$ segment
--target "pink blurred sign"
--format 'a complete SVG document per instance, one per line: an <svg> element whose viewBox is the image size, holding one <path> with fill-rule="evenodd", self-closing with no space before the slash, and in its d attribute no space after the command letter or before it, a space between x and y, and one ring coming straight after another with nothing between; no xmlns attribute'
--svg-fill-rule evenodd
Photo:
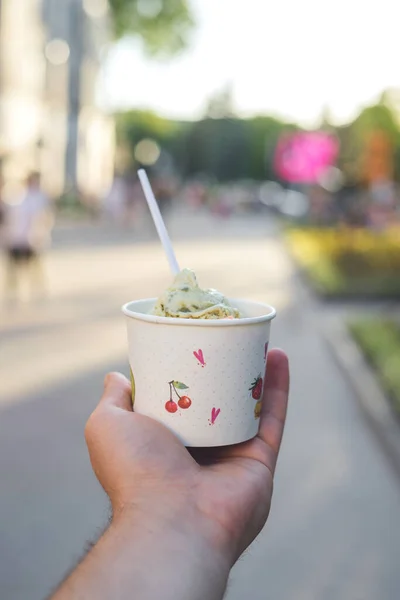
<svg viewBox="0 0 400 600"><path fill-rule="evenodd" d="M333 136L324 132L301 132L297 133L283 134L278 142L275 155L275 168L277 175L282 179L294 183L312 183L316 182L318 178L327 168L335 163L339 149L339 145L337 139Z"/></svg>

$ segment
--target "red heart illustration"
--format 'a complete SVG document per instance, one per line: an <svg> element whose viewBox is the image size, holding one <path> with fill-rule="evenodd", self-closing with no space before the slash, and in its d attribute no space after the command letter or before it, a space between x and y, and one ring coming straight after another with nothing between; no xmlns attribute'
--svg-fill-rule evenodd
<svg viewBox="0 0 400 600"><path fill-rule="evenodd" d="M211 416L211 420L212 424L214 424L217 418L221 411L221 409L219 408L217 409L213 407L212 410Z"/></svg>
<svg viewBox="0 0 400 600"><path fill-rule="evenodd" d="M196 359L203 365L205 364L204 359L203 353L201 349L197 350L199 351L194 351L193 353Z"/></svg>

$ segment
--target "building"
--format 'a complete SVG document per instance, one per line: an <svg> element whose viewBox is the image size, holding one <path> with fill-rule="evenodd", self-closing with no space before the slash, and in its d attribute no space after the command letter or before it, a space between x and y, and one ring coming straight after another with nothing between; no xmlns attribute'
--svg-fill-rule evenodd
<svg viewBox="0 0 400 600"><path fill-rule="evenodd" d="M101 72L102 51L108 40L109 24L107 17L107 0L1 0L0 61L1 103L0 140L3 159L3 177L7 182L21 179L29 170L40 169L45 187L55 197L65 192L78 190L86 197L99 197L109 185L113 175L114 155L114 128L112 118L103 111L96 100L97 83Z"/></svg>
<svg viewBox="0 0 400 600"><path fill-rule="evenodd" d="M40 143L42 135L41 125L44 113L45 71L45 63L43 52L45 33L40 17L40 0L1 0L0 33L0 145L3 167L3 176L6 181L17 181L24 177L29 170L37 168L40 157Z"/></svg>

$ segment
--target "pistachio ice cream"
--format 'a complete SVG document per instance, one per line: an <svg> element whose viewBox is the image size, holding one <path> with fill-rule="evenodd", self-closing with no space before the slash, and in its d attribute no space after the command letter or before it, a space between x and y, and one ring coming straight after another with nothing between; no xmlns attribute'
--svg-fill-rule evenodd
<svg viewBox="0 0 400 600"><path fill-rule="evenodd" d="M157 301L151 313L152 315L176 318L197 319L215 319L240 318L240 313L221 293L214 289L201 289L198 284L195 273L189 269L183 269L175 278L171 286L167 288Z"/></svg>

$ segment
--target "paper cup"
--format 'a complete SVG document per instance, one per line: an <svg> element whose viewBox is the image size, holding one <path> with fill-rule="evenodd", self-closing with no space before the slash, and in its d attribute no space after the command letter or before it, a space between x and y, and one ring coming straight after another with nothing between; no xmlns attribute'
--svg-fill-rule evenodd
<svg viewBox="0 0 400 600"><path fill-rule="evenodd" d="M147 299L128 303L122 309L127 318L129 355L132 379L134 410L138 413L153 418L167 427L188 447L209 447L231 445L251 439L258 433L265 370L271 323L276 314L275 308L256 302L232 299L231 303L246 317L240 319L206 320L196 320L160 317L149 314L155 303L156 299Z"/></svg>

